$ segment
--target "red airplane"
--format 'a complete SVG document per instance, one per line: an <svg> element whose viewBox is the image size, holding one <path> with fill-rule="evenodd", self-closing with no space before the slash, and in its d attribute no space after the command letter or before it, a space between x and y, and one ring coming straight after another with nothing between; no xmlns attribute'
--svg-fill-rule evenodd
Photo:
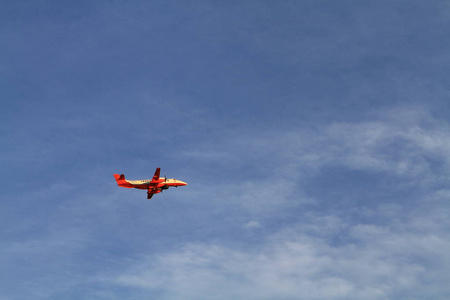
<svg viewBox="0 0 450 300"><path fill-rule="evenodd" d="M174 179L160 178L160 168L157 168L153 177L151 180L126 180L124 174L118 175L120 174L114 174L118 186L128 188L135 188L140 189L147 190L147 199L151 199L154 194L160 193L164 190L168 189L169 187L173 187L184 186L188 183L178 180Z"/></svg>

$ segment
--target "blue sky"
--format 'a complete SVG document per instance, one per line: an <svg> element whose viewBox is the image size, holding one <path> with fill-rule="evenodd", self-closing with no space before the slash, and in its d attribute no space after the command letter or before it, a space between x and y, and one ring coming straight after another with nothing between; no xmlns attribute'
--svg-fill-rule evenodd
<svg viewBox="0 0 450 300"><path fill-rule="evenodd" d="M450 295L450 183L450 108L448 72L450 57L450 1L297 1L2 1L0 11L1 165L0 299L262 299L266 300L293 299L448 299ZM188 182L188 186L170 190L147 201L145 192L117 187L112 173L125 173L128 179L150 179L156 167L162 167L162 174Z"/></svg>

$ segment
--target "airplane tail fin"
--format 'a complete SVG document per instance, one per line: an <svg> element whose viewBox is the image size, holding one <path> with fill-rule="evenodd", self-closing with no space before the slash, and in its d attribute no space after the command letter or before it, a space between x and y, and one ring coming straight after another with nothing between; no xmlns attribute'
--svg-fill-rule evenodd
<svg viewBox="0 0 450 300"><path fill-rule="evenodd" d="M127 181L124 174L113 174L116 181L118 185L118 186L126 188L133 188L134 186Z"/></svg>
<svg viewBox="0 0 450 300"><path fill-rule="evenodd" d="M114 174L115 179L118 184L120 183L120 182L125 180L125 175L123 174L118 175L120 174Z"/></svg>

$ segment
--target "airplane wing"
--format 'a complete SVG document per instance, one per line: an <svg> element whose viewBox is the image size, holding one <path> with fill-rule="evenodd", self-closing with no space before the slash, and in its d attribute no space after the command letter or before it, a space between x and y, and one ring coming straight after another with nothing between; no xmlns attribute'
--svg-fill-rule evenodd
<svg viewBox="0 0 450 300"><path fill-rule="evenodd" d="M154 183L158 183L158 181L160 177L160 168L157 168L155 172L151 182L150 183L150 184Z"/></svg>

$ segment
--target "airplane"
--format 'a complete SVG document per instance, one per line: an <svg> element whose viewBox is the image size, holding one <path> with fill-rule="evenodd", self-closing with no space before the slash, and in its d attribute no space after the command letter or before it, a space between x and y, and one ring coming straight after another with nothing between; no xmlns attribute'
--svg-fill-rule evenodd
<svg viewBox="0 0 450 300"><path fill-rule="evenodd" d="M154 194L160 193L164 190L168 189L170 187L186 186L187 183L179 180L173 179L167 179L166 177L160 178L160 168L157 168L152 179L142 180L126 180L124 174L114 174L118 186L126 188L133 188L147 190L147 199L151 199Z"/></svg>

